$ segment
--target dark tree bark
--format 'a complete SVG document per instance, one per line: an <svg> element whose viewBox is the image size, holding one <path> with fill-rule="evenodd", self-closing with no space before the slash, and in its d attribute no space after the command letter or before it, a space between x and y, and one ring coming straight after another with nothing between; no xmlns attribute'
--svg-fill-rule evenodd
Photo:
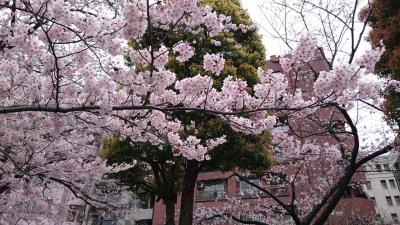
<svg viewBox="0 0 400 225"><path fill-rule="evenodd" d="M167 201L165 202L166 208L166 225L175 225L175 202L173 201Z"/></svg>
<svg viewBox="0 0 400 225"><path fill-rule="evenodd" d="M193 221L193 213L194 195L195 187L198 175L200 168L200 164L198 161L194 160L190 160L187 164L183 182L183 186L181 198L181 205L180 212L179 225L192 225Z"/></svg>

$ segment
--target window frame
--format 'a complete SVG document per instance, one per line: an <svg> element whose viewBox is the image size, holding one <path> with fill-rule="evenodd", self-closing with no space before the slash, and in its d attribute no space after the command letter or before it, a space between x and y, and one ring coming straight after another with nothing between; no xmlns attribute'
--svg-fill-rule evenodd
<svg viewBox="0 0 400 225"><path fill-rule="evenodd" d="M380 180L381 185L383 189L388 189L388 186L386 180Z"/></svg>
<svg viewBox="0 0 400 225"><path fill-rule="evenodd" d="M197 186L196 196L196 200L205 201L220 199L225 199L226 197L226 181L223 179L213 179L215 180L210 180L198 181ZM217 193L221 192L221 191L217 189L214 187L213 191L205 191L206 187L221 185L222 183L222 194L223 195L217 194L219 196L215 196L216 194L214 193ZM214 194L209 195L206 193L212 193Z"/></svg>
<svg viewBox="0 0 400 225"><path fill-rule="evenodd" d="M394 179L389 179L389 185L391 189L396 189L396 183Z"/></svg>
<svg viewBox="0 0 400 225"><path fill-rule="evenodd" d="M400 206L400 196L399 195L395 195L397 196L394 196L394 199L397 206Z"/></svg>
<svg viewBox="0 0 400 225"><path fill-rule="evenodd" d="M398 223L400 222L399 219L398 215L396 214L398 213L391 213L391 215L393 222Z"/></svg>
<svg viewBox="0 0 400 225"><path fill-rule="evenodd" d="M375 197L370 197L370 199L376 207L376 204L377 206L376 199Z"/></svg>
<svg viewBox="0 0 400 225"><path fill-rule="evenodd" d="M383 169L386 170L390 170L390 165L388 164L383 164Z"/></svg>
<svg viewBox="0 0 400 225"><path fill-rule="evenodd" d="M386 202L388 206L394 206L392 197L390 196L385 196Z"/></svg>
<svg viewBox="0 0 400 225"><path fill-rule="evenodd" d="M238 190L239 192L238 194L242 197L250 197L259 195L262 193L257 188L252 186L245 181L243 180L239 180L238 184L239 188ZM248 177L246 179L253 183L254 183L259 186L260 186L261 182L261 178L257 177ZM242 184L248 186L247 188L243 188L242 185Z"/></svg>

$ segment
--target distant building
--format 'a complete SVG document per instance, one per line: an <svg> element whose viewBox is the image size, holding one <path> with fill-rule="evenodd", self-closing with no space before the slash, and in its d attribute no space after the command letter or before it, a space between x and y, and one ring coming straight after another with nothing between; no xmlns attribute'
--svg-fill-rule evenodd
<svg viewBox="0 0 400 225"><path fill-rule="evenodd" d="M98 189L93 188L92 192L90 196L98 200L115 205L124 205L126 208L124 215L119 215L112 211L109 212L99 211L90 206L83 200L74 196L72 192L67 188L58 184L54 187L60 195L55 199L50 199L38 205L33 201L27 201L16 205L12 215L7 215L11 219L10 224L19 225L26 225L30 224L37 225L41 224L52 225L151 225L153 214L153 198L145 201L133 198L129 192L103 194L97 191L102 188L95 187ZM97 182L95 186L103 185L104 187L105 182ZM110 191L103 187L103 190ZM42 222L47 221L47 223Z"/></svg>
<svg viewBox="0 0 400 225"><path fill-rule="evenodd" d="M373 201L377 212L382 221L386 224L400 224L400 176L399 178L400 168L399 164L400 160L400 154L396 153L391 153L393 154L381 156L371 161L365 166L366 171L365 175L368 182L364 185L364 189L369 199Z"/></svg>
<svg viewBox="0 0 400 225"><path fill-rule="evenodd" d="M195 199L195 210L199 208L217 210L219 209L223 210L227 207L237 207L236 214L241 219L259 221L264 221L270 214L257 207L253 209L244 206L247 204L263 204L266 206L274 206L274 200L265 194L256 190L245 182L239 179L231 172L216 172L206 172L199 174L196 190ZM352 224L347 222L355 218L361 218L367 221L373 221L376 214L372 201L366 198L362 190L358 188L349 188L345 195L336 208L339 216L332 216L326 224L337 225L342 225ZM290 187L279 179L279 176L289 176L289 174L280 174L275 176L274 175L266 176L262 178L254 177L248 177L252 182L259 184L265 187L281 200L286 203L290 202L291 198ZM154 208L153 225L161 225L165 224L165 207L161 201L156 203ZM283 224L289 219L289 215L285 214L283 210L276 206L274 217ZM240 201L237 206L228 200L238 198ZM194 224L208 224L201 220L205 218L199 218ZM297 194L298 194L308 187L298 187ZM219 222L215 224L225 225L230 224L229 222ZM175 208L179 209L180 205L179 200Z"/></svg>
<svg viewBox="0 0 400 225"><path fill-rule="evenodd" d="M153 205L153 200L151 199L145 201L133 198L129 192L115 193L102 193L98 190L104 190L109 191L106 181L101 181L96 184L92 196L98 200L115 205L124 205L127 209L126 214L120 215L112 211L108 212L99 211L88 205L83 201L73 196L72 193L66 190L67 196L63 198L65 203L60 208L60 214L62 219L59 223L59 225L130 225L149 225L152 223Z"/></svg>

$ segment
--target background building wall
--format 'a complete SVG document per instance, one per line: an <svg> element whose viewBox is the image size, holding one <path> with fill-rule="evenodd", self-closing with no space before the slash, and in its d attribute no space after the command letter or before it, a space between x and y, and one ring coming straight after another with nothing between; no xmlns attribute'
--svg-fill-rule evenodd
<svg viewBox="0 0 400 225"><path fill-rule="evenodd" d="M397 171L395 164L398 160L400 154L391 154L377 158L369 163L366 167L366 174L367 184L363 186L366 193L367 193L368 197L374 201L376 210L385 224L400 224L400 223L395 221L397 216L398 220L400 220L400 192L399 181L395 174Z"/></svg>

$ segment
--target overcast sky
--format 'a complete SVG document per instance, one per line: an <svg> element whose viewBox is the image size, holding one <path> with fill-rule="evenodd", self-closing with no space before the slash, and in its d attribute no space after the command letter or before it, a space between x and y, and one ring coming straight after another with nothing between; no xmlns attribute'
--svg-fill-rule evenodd
<svg viewBox="0 0 400 225"><path fill-rule="evenodd" d="M266 5L268 4L268 0L241 0L242 4L243 7L248 10L249 13L253 21L258 25L259 31L262 36L264 45L266 46L267 54L268 58L272 55L280 55L284 53L284 52L288 50L280 41L273 38L265 31L269 27L267 22L265 19L265 17L259 7L259 6L263 4Z"/></svg>

